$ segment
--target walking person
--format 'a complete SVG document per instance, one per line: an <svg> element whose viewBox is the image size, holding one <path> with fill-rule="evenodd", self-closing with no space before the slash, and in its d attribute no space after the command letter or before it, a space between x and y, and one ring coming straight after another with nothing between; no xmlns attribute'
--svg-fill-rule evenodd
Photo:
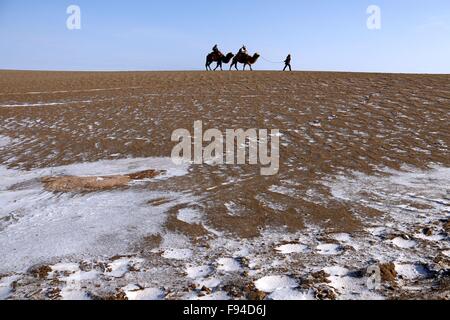
<svg viewBox="0 0 450 320"><path fill-rule="evenodd" d="M289 68L289 71L292 71L291 62L291 54L289 54L284 62L285 63L285 67L284 67L283 71L286 71L287 68Z"/></svg>

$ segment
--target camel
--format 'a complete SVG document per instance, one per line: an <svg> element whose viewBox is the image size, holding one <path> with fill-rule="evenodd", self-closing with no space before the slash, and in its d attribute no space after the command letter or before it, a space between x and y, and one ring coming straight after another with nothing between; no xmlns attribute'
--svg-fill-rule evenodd
<svg viewBox="0 0 450 320"><path fill-rule="evenodd" d="M225 57L222 53L218 54L213 52L207 56L206 65L206 70L212 70L211 65L213 62L217 62L217 65L214 71L218 69L220 67L221 70L223 70L222 65L224 64L228 64L234 56L234 54L230 52Z"/></svg>
<svg viewBox="0 0 450 320"><path fill-rule="evenodd" d="M238 53L233 59L233 61L230 67L230 71L234 65L237 71L238 69L237 64L239 63L244 64L243 70L245 70L245 68L248 64L249 66L251 71L253 71L252 66L252 65L256 63L260 56L258 53L256 53L252 56L249 55L244 53Z"/></svg>

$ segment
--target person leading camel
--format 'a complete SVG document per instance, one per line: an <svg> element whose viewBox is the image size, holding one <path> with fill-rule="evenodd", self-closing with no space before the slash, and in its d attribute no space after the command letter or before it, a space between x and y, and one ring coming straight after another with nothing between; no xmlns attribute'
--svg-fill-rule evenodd
<svg viewBox="0 0 450 320"><path fill-rule="evenodd" d="M290 71L292 71L291 62L291 54L289 54L284 62L285 64L285 66L283 70L284 72L288 67Z"/></svg>

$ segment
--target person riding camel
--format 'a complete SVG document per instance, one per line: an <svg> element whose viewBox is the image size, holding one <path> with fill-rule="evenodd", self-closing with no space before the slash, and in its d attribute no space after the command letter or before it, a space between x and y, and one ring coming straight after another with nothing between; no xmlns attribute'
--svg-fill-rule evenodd
<svg viewBox="0 0 450 320"><path fill-rule="evenodd" d="M247 49L245 45L243 45L241 49L240 49L238 54L240 55L243 54L247 55L248 53Z"/></svg>
<svg viewBox="0 0 450 320"><path fill-rule="evenodd" d="M216 44L213 48L213 50L212 48L214 54L218 55L220 57L224 56L223 55L219 49L218 50L218 45Z"/></svg>

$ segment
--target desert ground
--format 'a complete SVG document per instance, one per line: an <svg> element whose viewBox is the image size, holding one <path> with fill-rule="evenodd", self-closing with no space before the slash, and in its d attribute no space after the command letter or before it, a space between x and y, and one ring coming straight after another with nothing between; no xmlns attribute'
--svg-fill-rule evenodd
<svg viewBox="0 0 450 320"><path fill-rule="evenodd" d="M147 72L93 73L0 71L0 299L433 299L450 299L450 75L412 75L294 72ZM175 144L171 139L172 131L181 128L192 129L195 120L202 120L205 128L230 129L277 129L281 130L280 173L274 176L261 176L259 166L174 164L169 157Z"/></svg>

